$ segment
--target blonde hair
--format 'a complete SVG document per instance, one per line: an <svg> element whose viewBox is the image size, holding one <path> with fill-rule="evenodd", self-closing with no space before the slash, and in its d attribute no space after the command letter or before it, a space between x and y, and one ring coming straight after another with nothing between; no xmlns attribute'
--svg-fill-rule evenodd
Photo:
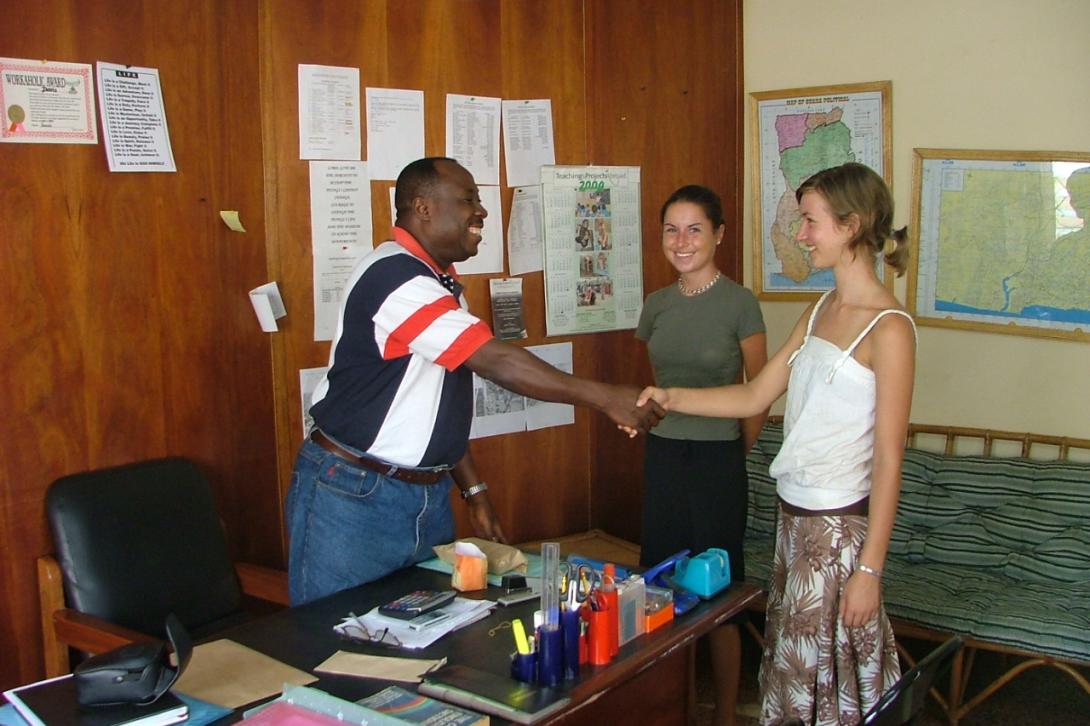
<svg viewBox="0 0 1090 726"><path fill-rule="evenodd" d="M840 224L849 225L854 214L858 222L858 228L849 243L850 251L862 246L875 257L882 256L886 262L896 270L897 277L903 275L908 261L907 226L897 230L892 230L893 200L886 182L874 170L860 163L851 162L818 172L801 184L795 194L797 201L801 201L804 194L811 191L818 193L825 201Z"/></svg>

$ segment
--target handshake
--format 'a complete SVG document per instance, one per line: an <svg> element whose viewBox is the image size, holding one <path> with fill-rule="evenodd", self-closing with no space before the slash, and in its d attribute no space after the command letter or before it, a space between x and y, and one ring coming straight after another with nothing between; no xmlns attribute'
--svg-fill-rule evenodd
<svg viewBox="0 0 1090 726"><path fill-rule="evenodd" d="M640 433L647 433L662 420L668 410L664 405L666 399L665 390L654 387L647 387L641 390L637 385L612 385L610 398L603 410L621 430L626 432L631 439Z"/></svg>

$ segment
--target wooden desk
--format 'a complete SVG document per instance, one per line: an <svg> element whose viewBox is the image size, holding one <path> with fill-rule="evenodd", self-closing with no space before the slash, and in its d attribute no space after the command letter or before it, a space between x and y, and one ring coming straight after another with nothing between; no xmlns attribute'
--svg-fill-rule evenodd
<svg viewBox="0 0 1090 726"><path fill-rule="evenodd" d="M514 644L510 629L495 627L518 615L529 627L537 600L506 608L499 607L486 619L448 635L425 650L399 651L385 646L355 643L338 637L332 627L350 612L359 614L414 589L448 589L450 576L414 567L393 574L381 580L239 626L224 636L300 669L313 672L314 668L337 650L427 658L447 657L450 663L461 663L507 677ZM571 698L568 708L547 722L553 724L626 723L683 724L687 721L689 660L694 641L745 608L760 592L755 586L738 583L713 600L705 602L672 623L626 644L608 666L582 666L580 677L561 686ZM367 679L320 674L321 678L313 686L353 702L382 689L388 683ZM492 588L465 596L495 599L501 592ZM506 723L493 716L493 723Z"/></svg>

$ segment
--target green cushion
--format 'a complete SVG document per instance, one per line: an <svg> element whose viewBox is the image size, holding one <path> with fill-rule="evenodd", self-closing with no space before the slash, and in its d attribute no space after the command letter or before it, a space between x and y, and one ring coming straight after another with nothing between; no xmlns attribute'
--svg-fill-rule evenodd
<svg viewBox="0 0 1090 726"><path fill-rule="evenodd" d="M931 483L941 463L941 456L909 448L905 454L902 470L902 485L897 516L891 536L890 553L897 556L922 559L924 544L922 539L915 534L922 529L928 529L956 518L956 513L935 507L932 502L933 490Z"/></svg>
<svg viewBox="0 0 1090 726"><path fill-rule="evenodd" d="M950 512L959 507L961 512L955 521L919 530L925 541L923 556L926 561L999 570L1012 580L1050 585L1056 583L1090 583L1090 550L1085 546L1090 540L1090 465L1057 461L1046 462L1023 459L992 459L976 456L946 458L934 477L935 500L943 502L943 511Z"/></svg>
<svg viewBox="0 0 1090 726"><path fill-rule="evenodd" d="M913 564L891 557L886 564L883 588L884 601L889 615L942 631L960 633L984 641L1075 660L1090 661L1090 585L1044 584L1015 581L1002 575L960 566L929 564Z"/></svg>

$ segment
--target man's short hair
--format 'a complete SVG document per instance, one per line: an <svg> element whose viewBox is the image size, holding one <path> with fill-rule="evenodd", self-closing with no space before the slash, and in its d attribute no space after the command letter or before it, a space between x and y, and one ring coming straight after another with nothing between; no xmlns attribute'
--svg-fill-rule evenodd
<svg viewBox="0 0 1090 726"><path fill-rule="evenodd" d="M439 172L435 162L446 161L457 164L456 160L446 157L427 157L411 162L401 171L397 179L395 187L395 201L396 217L407 216L414 198L430 194L439 180Z"/></svg>

